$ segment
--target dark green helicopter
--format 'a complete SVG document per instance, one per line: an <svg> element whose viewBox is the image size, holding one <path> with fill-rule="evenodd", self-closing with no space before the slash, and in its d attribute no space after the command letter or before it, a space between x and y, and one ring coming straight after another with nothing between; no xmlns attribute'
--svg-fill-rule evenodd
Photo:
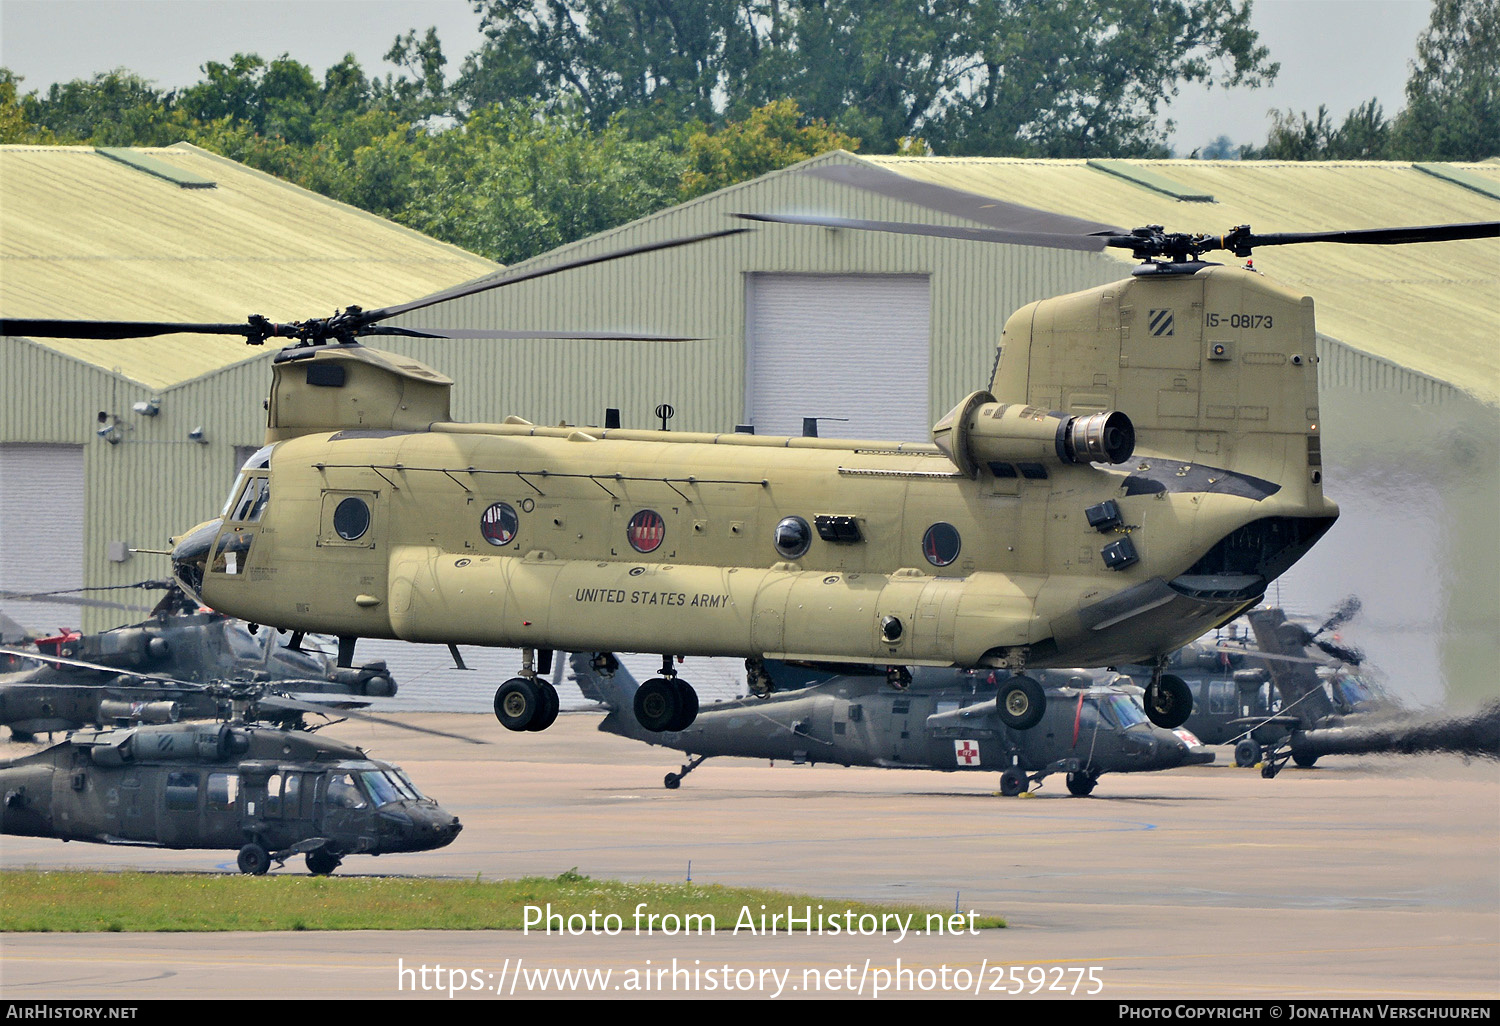
<svg viewBox="0 0 1500 1026"><path fill-rule="evenodd" d="M1089 796L1102 773L1156 770L1213 762L1213 754L1186 730L1157 727L1147 718L1140 687L1103 684L1084 671L1034 671L1046 693L1045 714L1027 730L1008 728L1000 718L997 695L1005 674L918 667L906 687L892 687L884 668L844 667L837 673L767 661L763 668L775 678L765 697L747 697L700 707L692 724L681 732L646 732L631 713L638 682L613 656L576 653L569 657L571 674L585 696L611 708L598 729L683 751L691 761L663 779L667 789L677 789L684 777L709 757L728 756L911 769L999 771L1001 795L1013 798L1055 772L1064 774L1070 795Z"/></svg>
<svg viewBox="0 0 1500 1026"><path fill-rule="evenodd" d="M328 708L269 693L258 687L219 685L205 688L227 702L232 717L222 722L203 721L75 731L66 741L0 765L0 833L143 847L238 850L238 869L256 876L300 853L313 875L330 874L350 855L426 851L449 845L462 829L459 820L417 789L400 767L373 759L361 749L303 729L291 729L255 722L262 713L285 718Z"/></svg>
<svg viewBox="0 0 1500 1026"><path fill-rule="evenodd" d="M272 682L280 689L301 694L378 697L395 695L397 687L383 660L356 667L338 667L328 655L304 644L299 636L281 645L274 630L253 631L246 623L198 606L171 581L147 581L125 587L166 590L145 621L92 634L64 630L55 636L33 639L34 650L20 653L0 649L0 723L10 727L12 740L30 741L34 735L91 726L163 723L216 716L217 699L197 685L215 681ZM0 591L0 598L133 608L105 600ZM53 662L34 658L38 653L61 658Z"/></svg>

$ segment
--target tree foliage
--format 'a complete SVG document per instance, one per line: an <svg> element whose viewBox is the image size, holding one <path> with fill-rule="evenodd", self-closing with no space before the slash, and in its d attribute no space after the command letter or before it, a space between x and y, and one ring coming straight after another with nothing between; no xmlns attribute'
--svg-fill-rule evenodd
<svg viewBox="0 0 1500 1026"><path fill-rule="evenodd" d="M1500 155L1500 0L1434 0L1430 24L1417 40L1417 53L1405 90L1407 105L1394 119L1387 119L1374 98L1351 110L1337 126L1324 105L1313 116L1288 110L1274 112L1265 146L1248 148L1244 155L1258 159L1315 160L1366 159L1432 160L1481 160Z"/></svg>
<svg viewBox="0 0 1500 1026"><path fill-rule="evenodd" d="M1107 155L1164 150L1167 127L1157 124L1162 105L1186 81L1258 86L1278 70L1249 27L1249 0L756 0L478 0L488 41L482 52L523 62L539 76L546 97L572 96L595 125L621 116L653 126L734 119L771 101L795 96L806 115L860 139L874 152L891 152L903 137L921 136L940 153Z"/></svg>

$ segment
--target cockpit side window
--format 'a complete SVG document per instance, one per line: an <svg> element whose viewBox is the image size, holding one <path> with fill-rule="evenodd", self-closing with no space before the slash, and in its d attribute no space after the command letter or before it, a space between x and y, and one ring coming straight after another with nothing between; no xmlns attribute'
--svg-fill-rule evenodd
<svg viewBox="0 0 1500 1026"><path fill-rule="evenodd" d="M229 519L238 522L259 522L269 499L269 478L262 474L250 475Z"/></svg>
<svg viewBox="0 0 1500 1026"><path fill-rule="evenodd" d="M329 808L354 809L362 809L368 806L363 793L349 773L334 773L329 776L326 792Z"/></svg>

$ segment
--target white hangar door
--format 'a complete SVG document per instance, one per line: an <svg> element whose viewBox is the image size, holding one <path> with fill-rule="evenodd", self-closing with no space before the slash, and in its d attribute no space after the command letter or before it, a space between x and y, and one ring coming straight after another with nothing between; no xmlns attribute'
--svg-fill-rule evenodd
<svg viewBox="0 0 1500 1026"><path fill-rule="evenodd" d="M842 275L753 273L747 275L746 352L746 419L760 435L801 435L804 417L847 418L820 422L820 437L913 441L929 439L932 419L929 408L930 348L930 291L928 275Z"/></svg>
<svg viewBox="0 0 1500 1026"><path fill-rule="evenodd" d="M84 556L84 474L83 447L74 445L0 444L0 591L49 591L82 587ZM27 628L51 632L60 625L78 623L78 609L53 604L0 599L0 612Z"/></svg>

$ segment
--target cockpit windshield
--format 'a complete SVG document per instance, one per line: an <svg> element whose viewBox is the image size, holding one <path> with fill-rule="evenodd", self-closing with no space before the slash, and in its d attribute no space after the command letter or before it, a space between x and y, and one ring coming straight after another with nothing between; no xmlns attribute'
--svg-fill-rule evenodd
<svg viewBox="0 0 1500 1026"><path fill-rule="evenodd" d="M379 770L373 770L362 771L358 774L364 786L369 793L374 803L378 806L401 800L403 796L394 784L385 773Z"/></svg>
<svg viewBox="0 0 1500 1026"><path fill-rule="evenodd" d="M1129 695L1120 693L1098 695L1096 699L1102 713L1108 721L1122 729L1130 727L1138 723L1149 722L1144 709L1136 699Z"/></svg>
<svg viewBox="0 0 1500 1026"><path fill-rule="evenodd" d="M255 513L254 519L259 519L259 513L268 494L268 488L261 493L258 509L253 497L248 505L243 501L239 504L246 515L241 517L234 501L240 496L250 471L268 469L272 451L277 443L272 443L260 448L245 461L229 493L220 516L228 518L232 508L236 508L236 516L232 519L241 520L250 519L250 513Z"/></svg>

